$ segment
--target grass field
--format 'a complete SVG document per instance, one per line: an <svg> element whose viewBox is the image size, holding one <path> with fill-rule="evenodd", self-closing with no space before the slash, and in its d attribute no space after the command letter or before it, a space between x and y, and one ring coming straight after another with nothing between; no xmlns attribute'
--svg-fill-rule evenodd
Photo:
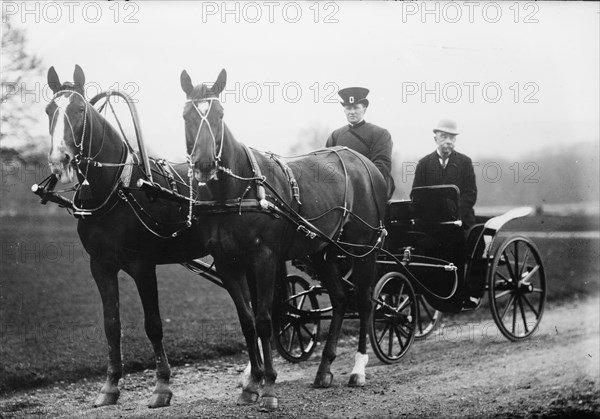
<svg viewBox="0 0 600 419"><path fill-rule="evenodd" d="M0 285L0 393L64 380L68 381L105 372L107 352L102 323L102 307L97 289L89 271L88 260L76 234L75 221L66 215L41 218L0 218L1 246ZM158 267L160 304L164 326L166 350L173 365L241 352L245 347L233 304L224 290L209 282L190 273L179 265ZM550 307L554 303L598 294L599 288L599 243L597 239L545 239L534 239L542 253L547 271ZM126 372L154 367L151 347L145 335L141 305L132 278L120 273L121 315L123 330L122 348ZM513 231L599 231L598 218L538 216L518 221L506 226ZM481 316L491 316L488 311Z"/></svg>

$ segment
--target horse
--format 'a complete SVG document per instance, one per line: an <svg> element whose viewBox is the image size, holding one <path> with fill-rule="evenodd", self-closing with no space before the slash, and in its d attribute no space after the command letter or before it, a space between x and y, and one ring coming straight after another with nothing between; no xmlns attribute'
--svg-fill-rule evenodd
<svg viewBox="0 0 600 419"><path fill-rule="evenodd" d="M118 386L122 374L121 335L119 304L118 272L123 270L134 279L144 310L145 332L152 345L156 360L156 385L149 403L152 408L169 406L172 395L169 385L171 371L162 341L163 333L157 290L156 265L186 262L207 255L196 222L190 228L185 222L187 209L176 203L151 199L134 186L138 179L147 179L141 166L139 153L135 153L124 139L84 97L85 76L83 70L76 64L72 82L61 83L54 67L49 68L46 81L55 95L47 106L51 144L48 159L52 174L64 184L72 182L76 173L78 185L74 203L79 218L77 229L81 242L90 256L90 269L102 300L105 333L108 345L108 359L107 378L94 403L95 407L115 404L120 394ZM187 179L187 173L169 173L153 159L152 166L155 182L170 189L176 178ZM188 197L190 186L177 181L177 191Z"/></svg>
<svg viewBox="0 0 600 419"><path fill-rule="evenodd" d="M180 75L180 83L186 97L183 113L188 160L198 187L208 192L214 201L199 206L203 221L200 228L225 286L234 301L248 349L251 374L238 399L239 404L255 403L261 394L260 406L269 410L278 408L278 398L275 392L276 371L273 365L270 342L272 334L272 303L284 261L309 256L319 279L327 288L333 309L331 324L313 385L318 388L328 388L333 380L331 365L336 356L338 340L344 315L349 304L356 303L360 320L358 349L348 385L362 386L366 385L365 369L368 359L366 352L366 333L370 319L372 286L376 271L377 247L382 244L385 233L382 222L386 203L386 183L381 173L367 158L345 147L322 149L306 155L284 160L273 154L252 150L236 140L224 121L224 109L218 97L225 87L227 75L223 68L212 87L205 84L194 86L185 69ZM355 289L355 300L343 284L338 267L338 255L350 255L353 263L351 280ZM258 349L257 337L262 342L263 364ZM247 282L251 293L243 292Z"/></svg>

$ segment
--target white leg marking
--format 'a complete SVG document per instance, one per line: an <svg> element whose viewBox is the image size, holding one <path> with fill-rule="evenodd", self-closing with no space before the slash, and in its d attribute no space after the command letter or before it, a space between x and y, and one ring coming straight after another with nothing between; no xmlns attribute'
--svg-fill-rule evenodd
<svg viewBox="0 0 600 419"><path fill-rule="evenodd" d="M368 355L357 352L355 355L355 363L350 377L349 384L351 386L365 386L366 380L365 368L368 362Z"/></svg>
<svg viewBox="0 0 600 419"><path fill-rule="evenodd" d="M240 379L240 385L243 389L247 387L250 381L251 371L251 363L249 362L244 370Z"/></svg>

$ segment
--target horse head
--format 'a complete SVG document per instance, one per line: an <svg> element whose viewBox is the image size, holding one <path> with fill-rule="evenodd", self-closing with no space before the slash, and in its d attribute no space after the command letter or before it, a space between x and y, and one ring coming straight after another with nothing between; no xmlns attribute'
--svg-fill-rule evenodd
<svg viewBox="0 0 600 419"><path fill-rule="evenodd" d="M73 78L74 83L69 82L61 83L54 67L50 68L47 76L48 84L55 95L45 109L49 119L49 131L51 138L51 146L48 158L52 173L64 183L73 182L73 167L75 159L82 151L83 142L88 114L88 103L85 98L84 93L85 76L80 66L76 65Z"/></svg>
<svg viewBox="0 0 600 419"><path fill-rule="evenodd" d="M225 127L223 119L224 109L219 100L218 96L224 90L226 82L226 72L223 68L215 83L210 87L204 84L194 86L188 73L184 70L181 74L180 80L182 89L186 94L186 100L183 113L185 124L186 143L189 163L193 171L195 179L199 182L205 183L213 179L217 179L219 164L222 155Z"/></svg>

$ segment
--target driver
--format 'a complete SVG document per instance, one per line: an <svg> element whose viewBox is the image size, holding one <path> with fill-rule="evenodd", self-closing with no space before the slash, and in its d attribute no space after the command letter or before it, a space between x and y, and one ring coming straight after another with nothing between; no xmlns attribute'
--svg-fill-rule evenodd
<svg viewBox="0 0 600 419"><path fill-rule="evenodd" d="M390 199L395 189L394 181L391 175L391 169L392 165L391 158L393 144L390 133L385 129L365 121L364 118L369 102L366 97L370 90L360 87L350 87L339 90L338 94L342 99L342 105L349 124L333 131L327 140L325 147L345 146L363 155L372 161L384 176L387 186L387 198Z"/></svg>

